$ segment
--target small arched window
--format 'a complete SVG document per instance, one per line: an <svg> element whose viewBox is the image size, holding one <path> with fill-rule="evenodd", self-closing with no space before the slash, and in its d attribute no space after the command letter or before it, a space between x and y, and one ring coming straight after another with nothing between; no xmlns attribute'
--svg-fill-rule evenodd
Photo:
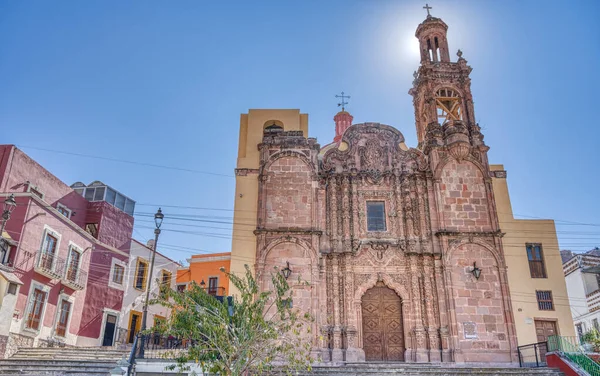
<svg viewBox="0 0 600 376"><path fill-rule="evenodd" d="M271 135L279 133L284 131L283 123L277 120L270 120L265 123L264 126L263 134L266 135Z"/></svg>
<svg viewBox="0 0 600 376"><path fill-rule="evenodd" d="M436 101L437 113L438 121L443 124L449 121L456 120L462 120L461 101L459 93L455 90L450 88L444 88L439 90L436 94Z"/></svg>
<svg viewBox="0 0 600 376"><path fill-rule="evenodd" d="M280 125L272 124L274 125L267 126L264 130L264 134L267 135L275 134L281 132L283 132L283 127L279 126Z"/></svg>

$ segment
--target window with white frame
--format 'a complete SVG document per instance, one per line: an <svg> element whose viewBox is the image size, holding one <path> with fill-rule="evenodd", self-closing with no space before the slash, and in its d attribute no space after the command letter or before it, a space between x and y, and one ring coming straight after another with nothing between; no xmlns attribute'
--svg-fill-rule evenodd
<svg viewBox="0 0 600 376"><path fill-rule="evenodd" d="M116 258L113 258L111 264L109 279L108 283L110 287L123 290L125 285L124 281L125 279L126 263Z"/></svg>
<svg viewBox="0 0 600 376"><path fill-rule="evenodd" d="M42 244L38 266L44 269L53 271L59 248L61 235L49 227L45 225L44 237L43 235Z"/></svg>
<svg viewBox="0 0 600 376"><path fill-rule="evenodd" d="M72 212L68 207L60 203L58 203L56 208L58 212L67 218L69 218L70 219Z"/></svg>
<svg viewBox="0 0 600 376"><path fill-rule="evenodd" d="M60 337L65 337L68 331L69 320L71 315L72 306L72 302L65 298L62 298L57 308L58 315L57 317L55 329L55 334Z"/></svg>
<svg viewBox="0 0 600 376"><path fill-rule="evenodd" d="M27 192L28 192L36 196L41 199L44 199L44 194L38 187L33 185L30 183L28 186Z"/></svg>
<svg viewBox="0 0 600 376"><path fill-rule="evenodd" d="M81 249L74 244L70 244L69 249L67 268L65 275L66 279L75 283L79 274L82 253Z"/></svg>
<svg viewBox="0 0 600 376"><path fill-rule="evenodd" d="M49 288L46 286L36 283L32 283L28 300L28 307L25 319L25 328L30 330L39 331L41 327L45 310Z"/></svg>

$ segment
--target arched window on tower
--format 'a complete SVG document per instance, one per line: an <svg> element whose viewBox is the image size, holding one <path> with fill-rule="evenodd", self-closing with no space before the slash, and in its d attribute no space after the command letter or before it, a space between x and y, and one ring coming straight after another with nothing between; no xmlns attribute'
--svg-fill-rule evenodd
<svg viewBox="0 0 600 376"><path fill-rule="evenodd" d="M275 120L270 120L272 121L267 121L264 126L263 135L265 136L274 135L284 131L283 125L284 124L279 121Z"/></svg>
<svg viewBox="0 0 600 376"><path fill-rule="evenodd" d="M459 94L456 90L449 88L444 88L439 90L436 94L436 102L438 122L443 125L445 123L449 121L458 120L462 120L461 101Z"/></svg>
<svg viewBox="0 0 600 376"><path fill-rule="evenodd" d="M440 61L440 50L439 46L438 37L436 37L434 38L435 52L434 50L435 61Z"/></svg>
<svg viewBox="0 0 600 376"><path fill-rule="evenodd" d="M427 41L427 48L428 56L430 61L433 61L433 51L431 41L429 38Z"/></svg>

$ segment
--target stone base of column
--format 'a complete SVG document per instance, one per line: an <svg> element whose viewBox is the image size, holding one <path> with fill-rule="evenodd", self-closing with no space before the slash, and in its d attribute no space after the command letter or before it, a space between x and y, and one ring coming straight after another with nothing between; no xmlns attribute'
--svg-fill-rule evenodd
<svg viewBox="0 0 600 376"><path fill-rule="evenodd" d="M442 354L441 350L430 350L429 353L429 361L433 363L434 362L442 362Z"/></svg>
<svg viewBox="0 0 600 376"><path fill-rule="evenodd" d="M448 349L444 349L443 351L442 349L442 362L451 362L453 361L453 357L452 350Z"/></svg>
<svg viewBox="0 0 600 376"><path fill-rule="evenodd" d="M425 349L417 349L415 353L415 361L418 363L425 363L430 361L429 358L429 351Z"/></svg>
<svg viewBox="0 0 600 376"><path fill-rule="evenodd" d="M344 361L344 355L342 349L333 349L331 353L331 361L334 362L339 362Z"/></svg>
<svg viewBox="0 0 600 376"><path fill-rule="evenodd" d="M329 350L325 348L313 348L310 353L310 357L313 363L318 363L329 362L330 359Z"/></svg>
<svg viewBox="0 0 600 376"><path fill-rule="evenodd" d="M404 356L404 360L406 363L410 363L414 362L414 350L409 348L408 347L405 351Z"/></svg>
<svg viewBox="0 0 600 376"><path fill-rule="evenodd" d="M365 362L365 353L363 349L359 348L348 348L346 351L346 362Z"/></svg>

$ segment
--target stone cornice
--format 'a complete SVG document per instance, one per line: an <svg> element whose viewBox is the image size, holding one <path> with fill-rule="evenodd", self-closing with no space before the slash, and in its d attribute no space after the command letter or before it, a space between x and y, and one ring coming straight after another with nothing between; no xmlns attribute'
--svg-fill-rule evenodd
<svg viewBox="0 0 600 376"><path fill-rule="evenodd" d="M249 168L236 168L235 171L235 175L238 176L246 176L250 174L257 174L259 173L259 169Z"/></svg>
<svg viewBox="0 0 600 376"><path fill-rule="evenodd" d="M270 229L264 228L259 228L253 231L255 235L258 235L264 234L269 235L280 235L284 234L293 235L316 235L321 236L323 232L321 230L313 229L289 228L274 228Z"/></svg>
<svg viewBox="0 0 600 376"><path fill-rule="evenodd" d="M495 231L480 231L482 232L475 231L471 232L467 231L457 231L445 230L443 229L436 232L435 233L436 236L441 237L447 236L448 237L497 237L501 238L506 234L499 231L501 230Z"/></svg>

